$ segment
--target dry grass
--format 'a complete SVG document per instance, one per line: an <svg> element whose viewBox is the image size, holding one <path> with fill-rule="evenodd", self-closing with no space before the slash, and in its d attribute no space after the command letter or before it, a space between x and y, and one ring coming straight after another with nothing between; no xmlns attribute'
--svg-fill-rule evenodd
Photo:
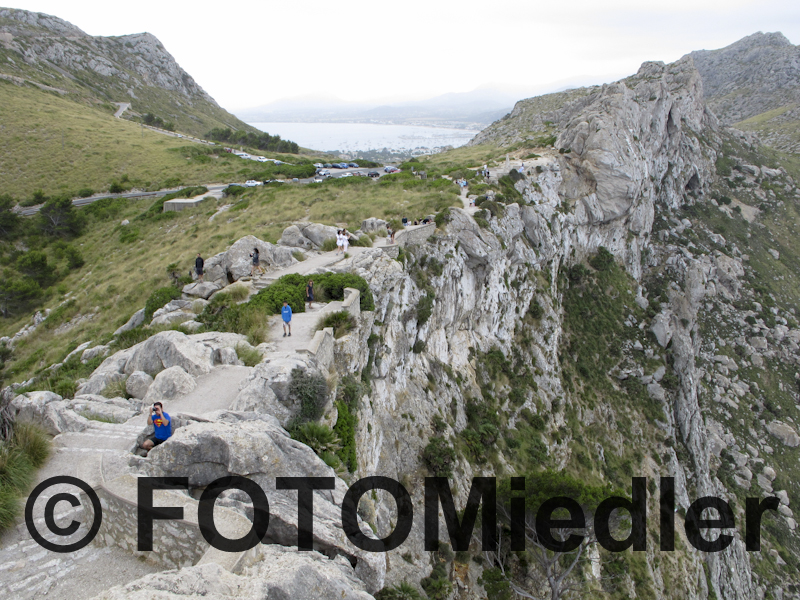
<svg viewBox="0 0 800 600"><path fill-rule="evenodd" d="M388 185L366 180L359 184L341 185L332 181L320 184L254 188L247 191L243 198L249 205L243 210L221 214L210 223L207 218L217 210L213 204L177 213L174 219L136 221L135 217L150 207L151 200L130 200L109 220L91 223L84 235L75 242L87 262L83 267L67 275L45 306L53 308L63 301L68 291L74 296L77 313L74 318L94 314L91 319L83 320L68 330L41 327L17 345L8 368L9 381L20 381L62 359L80 343L91 340L95 345L110 340L112 332L143 306L153 290L169 284L165 266L178 263L178 271L188 275L193 266L196 253L208 257L225 250L237 239L252 234L266 241L276 242L286 226L305 217L311 221L357 229L363 219L372 216L389 219L405 216L416 218L459 203L457 194L420 187L405 190L401 181ZM29 313L13 319L0 319L0 335L12 335L31 319ZM247 323L247 333L253 346L265 340L267 323ZM140 231L133 242L121 243L119 221L127 218Z"/></svg>

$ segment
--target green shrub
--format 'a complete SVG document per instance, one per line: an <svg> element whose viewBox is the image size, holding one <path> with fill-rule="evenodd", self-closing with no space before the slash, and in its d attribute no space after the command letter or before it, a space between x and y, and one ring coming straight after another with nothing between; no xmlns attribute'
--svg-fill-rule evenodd
<svg viewBox="0 0 800 600"><path fill-rule="evenodd" d="M427 293L422 296L418 302L416 310L418 326L421 326L428 321L432 313L434 297Z"/></svg>
<svg viewBox="0 0 800 600"><path fill-rule="evenodd" d="M318 455L320 455L325 452L336 452L341 448L340 441L334 432L326 425L314 422L306 422L299 425L292 430L292 438L307 445Z"/></svg>
<svg viewBox="0 0 800 600"><path fill-rule="evenodd" d="M295 368L292 372L292 377L289 387L289 394L300 406L297 422L298 425L310 421L316 421L322 416L328 393L327 384L324 377L318 374L309 374L305 369Z"/></svg>
<svg viewBox="0 0 800 600"><path fill-rule="evenodd" d="M452 469L455 463L456 457L455 451L452 447L446 440L437 437L431 439L422 452L422 458L423 462L431 473L435 476L442 477L452 477Z"/></svg>
<svg viewBox="0 0 800 600"><path fill-rule="evenodd" d="M601 246L598 250L597 254L590 259L589 262L592 267L599 271L608 271L615 263L614 256L605 247Z"/></svg>
<svg viewBox="0 0 800 600"><path fill-rule="evenodd" d="M157 289L152 292L145 305L145 320L148 321L152 319L153 313L172 300L179 298L181 295L181 291L173 286L168 286Z"/></svg>
<svg viewBox="0 0 800 600"><path fill-rule="evenodd" d="M527 312L533 319L537 320L541 319L544 314L544 309L540 304L537 299L533 299L530 304Z"/></svg>
<svg viewBox="0 0 800 600"><path fill-rule="evenodd" d="M16 422L14 428L11 443L28 457L33 467L40 468L51 454L52 446L49 436L39 427L31 423L23 422Z"/></svg>
<svg viewBox="0 0 800 600"><path fill-rule="evenodd" d="M352 330L356 328L355 318L346 311L336 311L338 312L329 313L322 317L317 325L316 329L321 330L328 327L332 327L334 331L334 337L337 339L346 335Z"/></svg>
<svg viewBox="0 0 800 600"><path fill-rule="evenodd" d="M441 228L447 223L449 223L452 218L449 207L439 212L435 215L434 221L437 228Z"/></svg>
<svg viewBox="0 0 800 600"><path fill-rule="evenodd" d="M405 581L391 587L386 587L382 589L375 594L375 600L423 600L423 599L419 592L410 584Z"/></svg>
<svg viewBox="0 0 800 600"><path fill-rule="evenodd" d="M233 302L240 302L248 298L249 294L248 288L244 284L237 283L237 284L227 287L225 291Z"/></svg>
<svg viewBox="0 0 800 600"><path fill-rule="evenodd" d="M119 226L119 242L126 244L132 243L138 241L140 234L140 230L136 227L130 225L126 226Z"/></svg>
<svg viewBox="0 0 800 600"><path fill-rule="evenodd" d="M452 592L452 585L447 577L445 568L442 563L438 563L433 569L430 575L419 582L428 597L432 600L447 600Z"/></svg>
<svg viewBox="0 0 800 600"><path fill-rule="evenodd" d="M34 467L30 458L13 444L4 444L0 451L0 488L10 488L14 490L18 493L23 493L28 490L33 480L34 472Z"/></svg>
<svg viewBox="0 0 800 600"><path fill-rule="evenodd" d="M255 348L241 344L237 344L235 348L238 357L247 367L253 367L260 363L262 359L261 353Z"/></svg>
<svg viewBox="0 0 800 600"><path fill-rule="evenodd" d="M335 452L346 468L352 473L357 469L357 457L356 450L355 431L358 421L355 409L351 410L350 406L345 401L338 401L335 403L338 412L338 416L334 431L341 441L342 447Z"/></svg>
<svg viewBox="0 0 800 600"><path fill-rule="evenodd" d="M300 262L304 261L307 257L306 256L302 251L296 250L292 252L292 257L296 260Z"/></svg>
<svg viewBox="0 0 800 600"><path fill-rule="evenodd" d="M372 247L372 239L368 235L364 234L357 239L351 239L350 246L357 247Z"/></svg>
<svg viewBox="0 0 800 600"><path fill-rule="evenodd" d="M421 354L419 353L425 352L424 351L426 347L426 342L422 340L416 340L412 347L412 352L416 354Z"/></svg>
<svg viewBox="0 0 800 600"><path fill-rule="evenodd" d="M325 240L320 248L323 252L327 252L332 251L337 249L336 238L329 238Z"/></svg>
<svg viewBox="0 0 800 600"><path fill-rule="evenodd" d="M87 198L93 195L94 195L94 190L90 188L82 188L77 192L77 196L81 198Z"/></svg>
<svg viewBox="0 0 800 600"><path fill-rule="evenodd" d="M109 187L109 193L114 194L118 194L122 193L126 191L126 188L124 187L119 183L115 181Z"/></svg>

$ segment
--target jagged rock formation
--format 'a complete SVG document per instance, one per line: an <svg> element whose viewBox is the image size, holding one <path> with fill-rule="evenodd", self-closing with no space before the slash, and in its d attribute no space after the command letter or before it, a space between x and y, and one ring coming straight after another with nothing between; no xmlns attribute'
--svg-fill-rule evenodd
<svg viewBox="0 0 800 600"><path fill-rule="evenodd" d="M798 122L800 117L800 47L793 45L782 33L764 33L758 32L721 49L695 51L689 54L702 77L708 105L724 122L759 132L766 143L782 150L796 152L800 149Z"/></svg>
<svg viewBox="0 0 800 600"><path fill-rule="evenodd" d="M182 69L157 38L148 33L111 37L90 36L75 26L54 16L22 10L3 8L0 12L0 57L4 58L1 74L9 78L19 78L60 91L77 100L91 99L96 102L131 102L133 112L141 114L152 112L166 121L174 121L181 131L201 136L215 126L227 126L237 129L252 129L223 109Z"/></svg>

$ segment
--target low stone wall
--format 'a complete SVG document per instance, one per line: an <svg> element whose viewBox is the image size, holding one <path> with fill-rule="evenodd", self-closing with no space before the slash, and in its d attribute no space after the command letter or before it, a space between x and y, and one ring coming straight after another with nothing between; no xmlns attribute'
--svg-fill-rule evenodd
<svg viewBox="0 0 800 600"><path fill-rule="evenodd" d="M408 227L397 232L395 236L395 243L401 247L405 247L411 245L418 245L424 243L435 232L436 224L432 222L424 225Z"/></svg>
<svg viewBox="0 0 800 600"><path fill-rule="evenodd" d="M188 208L193 208L198 206L205 198L205 196L191 199L175 199L164 202L163 207L163 212L178 212Z"/></svg>
<svg viewBox="0 0 800 600"><path fill-rule="evenodd" d="M138 557L144 557L147 561L166 568L179 568L205 562L215 562L227 569L235 572L242 560L245 553L232 553L222 552L210 546L202 536L197 519L198 501L186 494L172 490L153 490L153 506L184 507L184 518L179 520L153 520L153 551L141 552L137 550L138 530L137 489L137 478L130 475L124 475L111 481L97 484L94 488L100 500L102 511L102 524L94 543L103 546L118 546ZM223 507L216 507L214 513L215 523L219 531L227 537L233 539L243 536L250 528L251 524L244 516ZM84 494L83 505L89 519L93 517L93 507Z"/></svg>
<svg viewBox="0 0 800 600"><path fill-rule="evenodd" d="M333 335L333 327L328 327L317 332L305 352L315 357L318 367L329 371L334 361L334 351L335 341Z"/></svg>
<svg viewBox="0 0 800 600"><path fill-rule="evenodd" d="M357 320L360 315L360 291L353 288L344 288L344 300L342 305L342 309L347 312Z"/></svg>

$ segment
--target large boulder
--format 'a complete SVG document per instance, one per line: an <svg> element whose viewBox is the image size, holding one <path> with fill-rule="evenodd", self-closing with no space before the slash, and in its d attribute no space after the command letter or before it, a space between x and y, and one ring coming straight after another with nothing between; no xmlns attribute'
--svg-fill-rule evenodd
<svg viewBox="0 0 800 600"><path fill-rule="evenodd" d="M62 397L52 392L44 391L35 391L16 396L11 402L11 407L15 414L15 420L31 422L40 426L51 435L57 435L63 432L74 432L83 431L88 425L88 420L74 412Z"/></svg>
<svg viewBox="0 0 800 600"><path fill-rule="evenodd" d="M79 386L78 393L85 394L100 394L108 384L120 380L136 371L141 371L151 374L156 374L169 367L178 366L194 377L207 373L216 365L221 353L217 352L220 348L235 348L237 344L246 343L246 337L237 334L214 332L188 335L179 331L170 330L161 332L130 348L122 350L107 358L92 374L90 378Z"/></svg>
<svg viewBox="0 0 800 600"><path fill-rule="evenodd" d="M110 345L100 345L92 348L88 348L84 350L81 356L81 362L85 364L94 359L98 357L103 357L107 355L110 349Z"/></svg>
<svg viewBox="0 0 800 600"><path fill-rule="evenodd" d="M240 390L231 408L235 410L251 411L274 415L284 427L297 412L300 407L291 399L289 391L292 379L292 371L296 368L307 370L311 373L317 373L316 368L298 355L273 359L269 359L255 366L251 374L240 386Z"/></svg>
<svg viewBox="0 0 800 600"><path fill-rule="evenodd" d="M800 437L796 431L790 426L780 421L776 420L766 425L767 431L774 437L779 440L785 445L791 447L795 447L800 446Z"/></svg>
<svg viewBox="0 0 800 600"><path fill-rule="evenodd" d="M146 469L154 476L188 477L190 486L202 487L221 477L235 474L246 477L256 482L266 493L270 506L270 524L265 541L289 546L297 544L297 492L276 489L276 477L332 477L335 481L335 489L314 492L314 547L322 551L347 555L356 559L356 574L373 593L383 586L386 566L384 554L364 552L350 543L341 527L341 505L348 486L307 446L294 440L270 416L262 420L239 421L235 423L219 422L197 422L178 429L167 442L151 451Z"/></svg>
<svg viewBox="0 0 800 600"><path fill-rule="evenodd" d="M372 596L364 591L364 584L355 577L352 566L343 557L329 558L318 552L303 552L274 545L260 545L254 551L256 556L241 574L234 574L213 562L202 563L195 566L148 575L130 583L113 587L96 596L94 600L180 600L208 598L227 600L282 600L286 599L341 600L374 600Z"/></svg>
<svg viewBox="0 0 800 600"><path fill-rule="evenodd" d="M149 374L142 371L135 371L126 379L126 391L132 398L143 399L154 380Z"/></svg>
<svg viewBox="0 0 800 600"><path fill-rule="evenodd" d="M283 246L308 249L312 249L314 245L310 240L303 235L299 227L295 225L291 225L284 230L278 243Z"/></svg>
<svg viewBox="0 0 800 600"><path fill-rule="evenodd" d="M362 232L367 233L381 231L386 229L388 225L388 222L382 219L371 217L362 221L360 229Z"/></svg>
<svg viewBox="0 0 800 600"><path fill-rule="evenodd" d="M139 411L138 403L135 404L123 398L116 398L110 399L97 395L82 395L77 397L68 403L70 409L79 415L89 418L96 417L108 422L123 423L137 415Z"/></svg>
<svg viewBox="0 0 800 600"><path fill-rule="evenodd" d="M126 331L133 329L140 326L144 323L145 317L145 309L143 308L134 313L128 321L114 332L115 336Z"/></svg>
<svg viewBox="0 0 800 600"><path fill-rule="evenodd" d="M146 405L158 401L169 400L186 395L196 387L196 383L193 377L187 373L184 369L179 366L173 366L162 371L156 376L153 382L149 387L143 400Z"/></svg>
<svg viewBox="0 0 800 600"><path fill-rule="evenodd" d="M197 282L188 284L182 289L182 293L187 295L204 299L207 299L215 292L222 288L218 283L214 282L205 281L203 282Z"/></svg>
<svg viewBox="0 0 800 600"><path fill-rule="evenodd" d="M204 281L207 283L212 283L222 287L226 286L229 283L226 270L224 266L225 252L221 252L205 260L204 265Z"/></svg>
<svg viewBox="0 0 800 600"><path fill-rule="evenodd" d="M307 238L317 247L321 247L327 239L335 239L337 234L337 229L334 227L315 223L311 223L304 227L302 230L303 235Z"/></svg>
<svg viewBox="0 0 800 600"><path fill-rule="evenodd" d="M292 252L290 248L278 246L263 241L250 234L240 239L231 246L225 253L222 265L230 280L234 281L250 274L253 260L249 257L255 247L259 249L261 265L267 268L282 268L291 265L295 260L292 256Z"/></svg>

